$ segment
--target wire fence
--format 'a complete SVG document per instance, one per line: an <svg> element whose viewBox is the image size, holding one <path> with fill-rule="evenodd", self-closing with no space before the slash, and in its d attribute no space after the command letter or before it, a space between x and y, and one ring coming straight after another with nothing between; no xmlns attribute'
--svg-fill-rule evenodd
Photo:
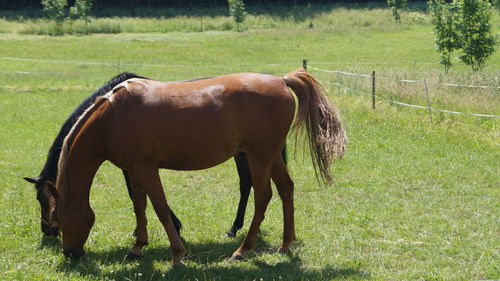
<svg viewBox="0 0 500 281"><path fill-rule="evenodd" d="M308 66L308 68L318 71L328 73L333 73L346 75L360 77L371 78L372 76L373 75L365 74L359 74L353 73L337 70L326 70L311 66ZM500 86L492 86L472 85L468 85L449 83L445 83L435 82L435 84L439 84L444 86L459 87L471 88L492 89L500 89ZM375 78L377 79L384 80L388 80L405 83L423 83L423 80L414 80L400 79L380 76L376 75Z"/></svg>
<svg viewBox="0 0 500 281"><path fill-rule="evenodd" d="M82 61L60 60L12 57L0 57L0 60L44 63L100 66L107 66L120 68L120 66L139 67L157 67L180 68L211 68L222 67L226 68L255 67L296 66L298 63L281 63L259 64L163 64L135 63L123 63L119 61L113 62L91 61ZM428 105L424 106L401 102L394 100L391 96L391 99L384 98L375 94L375 89L373 88L371 93L356 89L337 82L320 81L320 82L340 88L348 92L367 96L371 96L373 100L379 100L402 106L459 115L463 115L492 118L498 118L500 115L494 114L489 114L471 113L455 111L431 107L428 99L427 101ZM416 84L428 84L424 79L415 80L407 79L402 79L377 75L373 72L372 74L362 74L339 70L324 69L316 66L307 65L307 61L303 60L303 67L306 69L328 74L337 74L352 77L367 78L373 80L373 87L375 87L375 79L401 83ZM471 85L455 83L432 82L429 84L436 84L442 86L449 87L475 89L488 89L499 90L500 86L482 85ZM0 73L13 73L21 75L48 76L52 76L56 74L52 73L39 73L31 71L0 69ZM337 65L342 63L318 62L313 65ZM395 64L393 63L365 63L374 65L379 64Z"/></svg>
<svg viewBox="0 0 500 281"><path fill-rule="evenodd" d="M500 115L479 114L475 113L467 113L455 111L440 109L432 107L416 105L401 102L393 100L380 97L375 95L376 99L391 103L391 104L395 104L408 107L422 109L427 110L429 109L435 111L446 113L462 115L467 115L471 116L484 117L496 118L500 117ZM372 94L367 92L362 91L350 88L339 83L321 81L322 84L327 84L336 86L352 93L364 95L368 96L372 96Z"/></svg>
<svg viewBox="0 0 500 281"><path fill-rule="evenodd" d="M343 71L341 70L330 70L307 65L307 69L311 69L315 71L332 74L336 74L354 77L373 79L373 84L371 93L350 87L337 82L331 82L320 80L321 83L335 86L351 93L363 95L371 97L374 101L376 99L398 105L407 107L440 112L449 114L462 115L491 118L499 118L500 115L494 114L490 114L472 113L455 111L431 107L430 104L427 92L427 106L417 105L394 100L393 98L389 99L381 97L375 94L375 79L380 80L388 80L401 83L416 83L425 84L427 90L427 82L425 79L417 80L402 79L380 76L374 74L361 74ZM431 84L436 84L447 87L454 87L474 89L491 89L495 90L500 89L500 86L470 85L451 83L434 82ZM375 107L375 103L373 103L373 107Z"/></svg>

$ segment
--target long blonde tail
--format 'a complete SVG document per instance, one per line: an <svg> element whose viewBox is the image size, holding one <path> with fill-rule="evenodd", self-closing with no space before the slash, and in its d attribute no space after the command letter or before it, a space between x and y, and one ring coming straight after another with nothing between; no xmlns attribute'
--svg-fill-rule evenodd
<svg viewBox="0 0 500 281"><path fill-rule="evenodd" d="M325 184L329 184L333 181L330 171L330 166L333 160L342 158L345 152L347 145L347 137L342 123L337 110L329 101L321 84L311 75L301 68L297 70L289 73L284 78L286 85L294 91L298 100L298 110L296 119L294 124L294 128L300 127L304 122L306 130L313 164L317 179L321 178Z"/></svg>

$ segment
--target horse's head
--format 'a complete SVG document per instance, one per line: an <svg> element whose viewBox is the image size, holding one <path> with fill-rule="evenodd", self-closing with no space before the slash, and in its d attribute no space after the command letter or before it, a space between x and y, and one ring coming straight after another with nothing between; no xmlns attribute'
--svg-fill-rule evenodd
<svg viewBox="0 0 500 281"><path fill-rule="evenodd" d="M56 206L56 211L59 222L62 235L63 253L67 258L78 259L85 253L83 247L87 239L95 221L95 215L90 205L84 206L77 208L65 208L64 203L57 199Z"/></svg>
<svg viewBox="0 0 500 281"><path fill-rule="evenodd" d="M53 202L53 206L50 217L50 222L58 226L58 229L62 235L63 252L65 256L74 259L79 259L84 253L83 247L95 222L95 215L88 202L86 203L75 205L75 200L71 201L63 190L69 186L62 186L67 184L64 180L60 181L58 180L56 188L51 182L47 182L49 189L54 191Z"/></svg>
<svg viewBox="0 0 500 281"><path fill-rule="evenodd" d="M41 209L41 213L40 217L41 221L41 229L43 233L47 236L59 236L59 229L56 217L55 209L55 205L56 191L54 185L50 182L41 177L29 178L31 177L25 177L24 179L29 182L34 184L37 193L36 198L39 201Z"/></svg>

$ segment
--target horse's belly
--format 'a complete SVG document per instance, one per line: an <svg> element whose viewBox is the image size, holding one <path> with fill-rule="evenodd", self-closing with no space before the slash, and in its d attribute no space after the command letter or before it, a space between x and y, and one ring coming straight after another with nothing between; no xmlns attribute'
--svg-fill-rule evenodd
<svg viewBox="0 0 500 281"><path fill-rule="evenodd" d="M198 153L188 152L180 154L170 155L163 160L159 164L159 168L175 170L182 170L186 171L193 170L198 170L207 169L218 165L223 163L233 156L236 152L230 152L227 150L219 153Z"/></svg>

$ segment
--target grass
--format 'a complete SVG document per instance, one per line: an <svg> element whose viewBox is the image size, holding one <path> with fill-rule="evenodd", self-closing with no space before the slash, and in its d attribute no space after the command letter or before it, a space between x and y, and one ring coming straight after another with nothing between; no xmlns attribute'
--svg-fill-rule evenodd
<svg viewBox="0 0 500 281"><path fill-rule="evenodd" d="M114 75L125 70L163 80L180 80L243 71L267 72L281 75L300 66L301 60L307 57L311 66L364 73L375 69L382 76L475 84L498 85L499 53L491 58L484 72L472 75L467 68L458 64L449 75L444 75L433 48L431 26L424 21L399 25L391 21L389 9L333 9L316 15L323 26L308 27L309 19L283 26L256 28L249 24L246 32L225 31L148 33L128 33L51 37L25 34L15 31L25 23L6 20L12 24L0 37L0 57L31 58L36 61L0 59L0 175L5 181L0 190L1 231L0 236L0 274L4 280L232 280L472 280L500 278L499 257L499 163L497 119L435 114L431 124L427 112L378 102L376 111L370 110L370 99L361 95L347 94L326 83L330 97L340 110L347 125L350 143L345 159L334 166L335 185L327 188L317 186L311 164L299 153L289 164L296 186L295 196L298 239L290 256L275 253L281 239L282 227L281 204L275 191L255 250L246 261L231 263L226 260L244 238L254 210L250 201L244 228L235 239L222 237L233 221L239 194L235 166L231 161L212 169L194 172L161 171L161 176L170 203L184 224L183 234L188 252L185 268L171 268L168 240L152 209L148 209L150 242L141 261L125 262L124 257L133 242L134 217L120 171L106 162L96 176L91 193L91 201L97 220L86 246L87 254L79 264L66 261L60 251L60 240L42 238L38 219L39 208L32 186L21 180L22 176L35 176L42 167L49 147L62 122L78 103ZM498 91L443 89L431 87L432 101L446 109L498 114ZM380 82L380 94L425 105L422 89ZM370 91L366 81L313 71L324 82L341 82L364 91Z"/></svg>

